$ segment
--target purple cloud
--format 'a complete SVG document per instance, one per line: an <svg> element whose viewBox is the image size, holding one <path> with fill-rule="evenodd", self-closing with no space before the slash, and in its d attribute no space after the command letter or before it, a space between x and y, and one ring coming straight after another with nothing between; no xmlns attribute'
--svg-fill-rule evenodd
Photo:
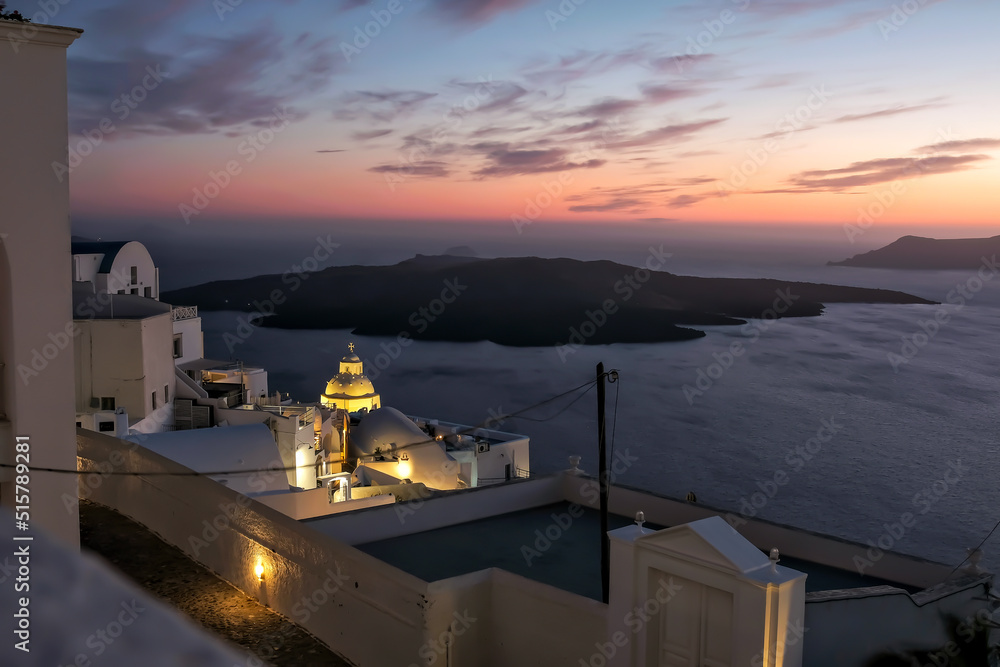
<svg viewBox="0 0 1000 667"><path fill-rule="evenodd" d="M160 80L142 103L130 112L121 127L128 132L159 135L220 133L237 135L251 127L265 127L279 110L295 120L305 116L289 104L327 86L340 63L327 41L305 33L295 38L296 48L290 58L286 42L272 27L228 38L200 38L197 49L182 49L183 56L169 56L150 52L143 47L127 46L124 52L112 52L100 59L70 56L69 62L70 130L79 132L96 127L108 114L109 105L124 92L131 89L148 76L147 66L154 70Z"/></svg>
<svg viewBox="0 0 1000 667"><path fill-rule="evenodd" d="M575 212L601 212L623 210L635 210L643 208L645 205L643 201L635 199L621 198L616 198L601 204L579 205L570 206L569 210Z"/></svg>
<svg viewBox="0 0 1000 667"><path fill-rule="evenodd" d="M397 174L401 176L410 176L430 178L448 177L451 174L446 163L438 161L431 161L429 160L408 165L380 165L370 168L369 171L376 173L382 173Z"/></svg>
<svg viewBox="0 0 1000 667"><path fill-rule="evenodd" d="M1000 139L988 138L978 138L966 140L954 140L936 143L918 148L914 152L921 153L958 152L972 150L987 150L1000 148Z"/></svg>
<svg viewBox="0 0 1000 667"><path fill-rule="evenodd" d="M856 162L846 167L826 170L811 170L800 173L790 179L792 188L764 191L771 194L778 193L838 192L876 184L931 175L957 172L973 168L976 163L991 159L987 155L971 154L970 155L940 156L921 158L887 158Z"/></svg>
<svg viewBox="0 0 1000 667"><path fill-rule="evenodd" d="M437 0L432 4L439 12L452 19L467 23L483 23L497 15L506 12L513 11L538 1L536 0Z"/></svg>
<svg viewBox="0 0 1000 667"><path fill-rule="evenodd" d="M393 129L376 129L369 131L362 131L354 132L351 136L356 140L365 141L385 136L392 133Z"/></svg>
<svg viewBox="0 0 1000 667"><path fill-rule="evenodd" d="M870 112L857 114L850 114L839 117L830 122L837 123L854 122L858 121L891 116L943 106L939 103L931 102L922 104L905 106L903 105L891 108L882 109Z"/></svg>
<svg viewBox="0 0 1000 667"><path fill-rule="evenodd" d="M684 140L689 138L696 133L724 122L727 119L712 119L701 121L665 126L636 135L628 139L611 143L608 147L615 148L626 148L641 147Z"/></svg>
<svg viewBox="0 0 1000 667"><path fill-rule="evenodd" d="M683 194L672 198L667 205L672 208L682 208L691 206L709 197L711 195L703 194Z"/></svg>
<svg viewBox="0 0 1000 667"><path fill-rule="evenodd" d="M479 177L496 177L562 171L585 168L596 168L602 166L607 161L599 159L592 159L580 162L569 161L567 151L558 148L542 150L512 150L505 145L489 144L473 148L488 149L486 156L490 163L473 173Z"/></svg>
<svg viewBox="0 0 1000 667"><path fill-rule="evenodd" d="M360 90L344 95L340 101L341 105L334 113L334 117L339 120L348 121L371 118L378 122L386 123L391 122L400 116L414 112L427 101L437 96L437 93L414 90L398 90L368 91Z"/></svg>

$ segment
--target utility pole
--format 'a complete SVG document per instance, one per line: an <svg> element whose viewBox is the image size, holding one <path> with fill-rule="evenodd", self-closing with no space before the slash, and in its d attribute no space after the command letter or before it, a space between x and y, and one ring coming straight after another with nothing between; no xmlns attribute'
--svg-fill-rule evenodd
<svg viewBox="0 0 1000 667"><path fill-rule="evenodd" d="M605 407L605 384L606 376L603 363L598 363L596 370L597 387L598 461L598 471L600 495L600 520L602 599L606 605L609 600L610 548L608 536L608 484L606 446Z"/></svg>

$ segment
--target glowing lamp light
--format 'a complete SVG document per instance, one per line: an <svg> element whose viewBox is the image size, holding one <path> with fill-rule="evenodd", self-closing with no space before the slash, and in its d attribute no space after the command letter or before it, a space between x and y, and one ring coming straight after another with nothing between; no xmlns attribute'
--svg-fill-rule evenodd
<svg viewBox="0 0 1000 667"><path fill-rule="evenodd" d="M258 563L254 568L254 572L257 577L258 581L262 581L263 579L264 567L262 563Z"/></svg>
<svg viewBox="0 0 1000 667"><path fill-rule="evenodd" d="M412 473L412 466L407 455L406 454L402 454L399 459L397 465L397 470L398 474L401 479L410 477Z"/></svg>

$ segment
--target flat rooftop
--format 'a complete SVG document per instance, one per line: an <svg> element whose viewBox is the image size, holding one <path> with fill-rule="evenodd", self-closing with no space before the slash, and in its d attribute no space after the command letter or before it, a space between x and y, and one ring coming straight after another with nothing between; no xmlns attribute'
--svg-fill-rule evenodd
<svg viewBox="0 0 1000 667"><path fill-rule="evenodd" d="M426 581L431 582L495 567L596 600L601 600L600 549L600 516L598 511L577 505L572 508L577 517L569 524L553 517L569 516L571 502L560 502L534 508L384 540L354 545L360 550ZM807 573L806 592L890 585L912 592L918 589L885 580L799 559L782 557L780 564ZM610 514L608 521L609 531L634 523L631 518ZM657 530L665 527L646 523L644 527Z"/></svg>

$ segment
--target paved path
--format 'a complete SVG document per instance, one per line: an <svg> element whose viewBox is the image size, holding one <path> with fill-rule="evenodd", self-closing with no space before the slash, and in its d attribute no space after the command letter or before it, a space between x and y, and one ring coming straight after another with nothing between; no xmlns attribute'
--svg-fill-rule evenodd
<svg viewBox="0 0 1000 667"><path fill-rule="evenodd" d="M242 667L259 667L264 664L279 667L351 667L349 663L298 626L260 604L191 559L177 548L164 542L141 525L105 507L86 501L80 501L81 546L99 555L151 594L176 608L211 633L243 648L247 658Z"/></svg>

